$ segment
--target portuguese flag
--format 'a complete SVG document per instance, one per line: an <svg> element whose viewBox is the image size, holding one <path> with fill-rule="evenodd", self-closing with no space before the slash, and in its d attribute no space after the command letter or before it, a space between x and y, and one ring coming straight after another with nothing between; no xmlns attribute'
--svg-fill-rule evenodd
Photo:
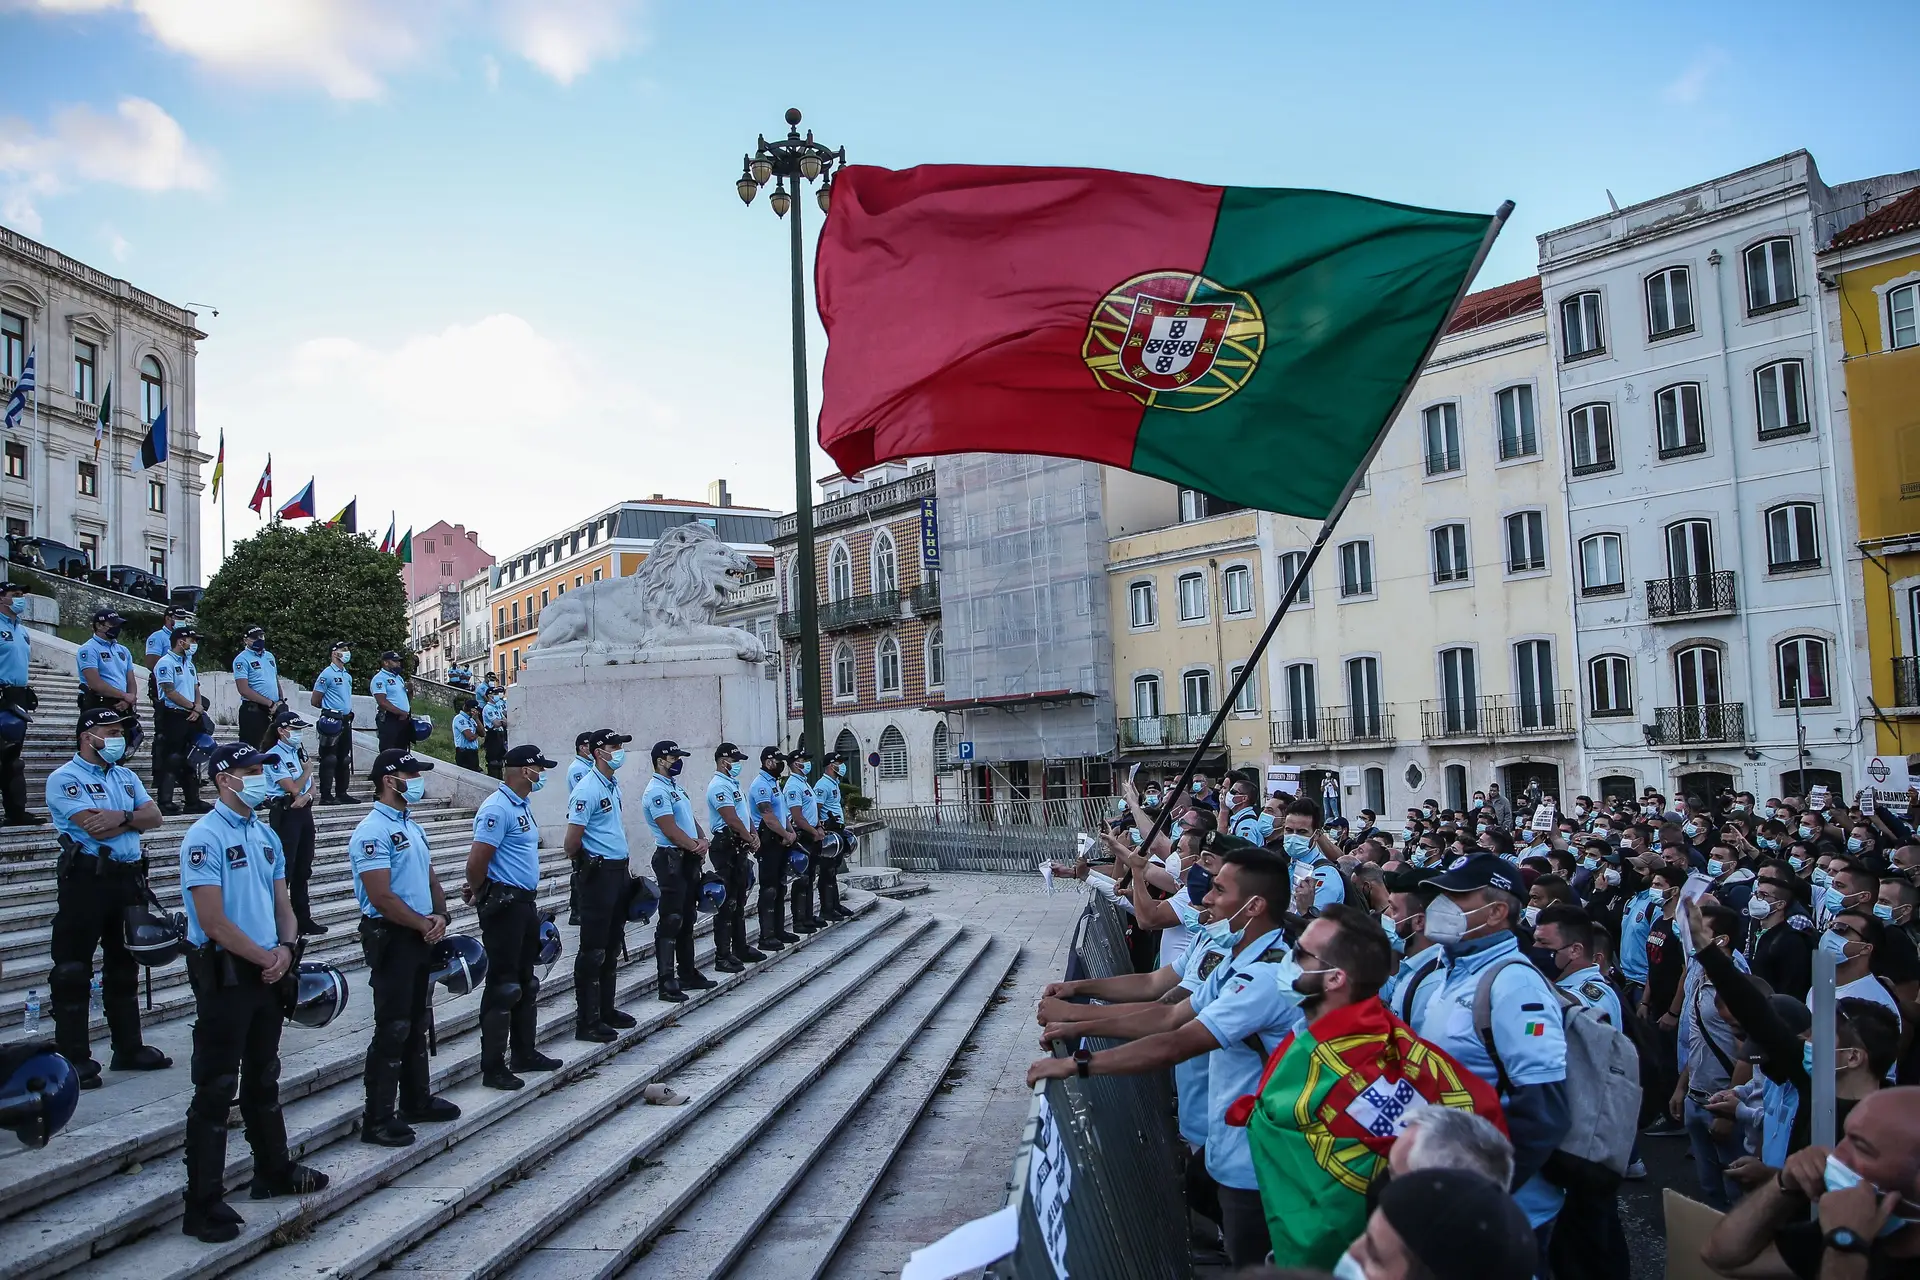
<svg viewBox="0 0 1920 1280"><path fill-rule="evenodd" d="M1162 478L1251 506L1319 519L1330 514L1374 447L1489 246L1502 216L1441 212L1323 191L1221 187L1104 170L934 165L899 171L853 165L837 176L815 264L818 302L827 337L820 443L848 475L890 459L971 451L1043 454L1085 459Z"/></svg>
<svg viewBox="0 0 1920 1280"><path fill-rule="evenodd" d="M1443 1051L1420 1038L1378 1000L1369 999L1324 1015L1275 1047L1256 1094L1242 1097L1228 1108L1227 1123L1246 1126L1277 1267L1332 1269L1349 1244L1366 1229L1368 1188L1384 1168L1387 1154L1410 1108L1429 1102L1476 1111L1506 1132L1504 1116L1495 1091Z"/></svg>

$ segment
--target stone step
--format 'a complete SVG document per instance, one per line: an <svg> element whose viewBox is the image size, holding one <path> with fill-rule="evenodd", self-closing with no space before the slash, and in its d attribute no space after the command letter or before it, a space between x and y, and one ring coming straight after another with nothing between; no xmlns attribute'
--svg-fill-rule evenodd
<svg viewBox="0 0 1920 1280"><path fill-rule="evenodd" d="M620 1274L670 1277L715 1275L748 1240L761 1220L808 1177L840 1183L840 1170L817 1160L839 1126L889 1076L908 1045L917 1045L933 1019L965 990L976 967L994 943L989 935L956 930L949 945L921 974L892 976L899 988L855 1026L842 1026L841 1013L808 1034L819 1045L769 1063L728 1094L697 1127L649 1156L644 1166L570 1221L504 1274L517 1280L595 1280ZM431 1240L417 1251L430 1256ZM851 1022L855 1002L844 1006ZM454 1274L476 1274L461 1266Z"/></svg>
<svg viewBox="0 0 1920 1280"><path fill-rule="evenodd" d="M714 1192L709 1197L718 1212L700 1219L675 1221L676 1233L661 1240L646 1261L628 1270L626 1276L725 1276L729 1280L813 1280L826 1272L834 1256L930 1103L1019 958L1019 946L999 941L911 1043L888 1074L887 1087L870 1090L850 1117L813 1146L813 1163L832 1177L795 1178L795 1183L770 1213L748 1217L751 1202ZM727 1247L723 1265L710 1265L720 1249L693 1252L702 1234ZM739 1165L740 1189L757 1187L753 1163ZM683 1256L700 1263L675 1270L674 1259ZM743 1228L730 1237L728 1221L741 1221ZM767 1145L778 1146L781 1134L775 1130ZM690 1246L686 1255L677 1252L683 1240ZM749 1240L748 1222L758 1222Z"/></svg>
<svg viewBox="0 0 1920 1280"><path fill-rule="evenodd" d="M444 1276L491 1275L530 1247L592 1212L588 1202L642 1163L650 1173L671 1149L687 1144L718 1154L744 1138L726 1114L736 1104L735 1086L764 1071L786 1071L789 1091L805 1085L800 1073L818 1070L832 1055L830 1040L851 1038L865 1021L901 992L958 936L959 930L904 916L889 930L777 1002L764 1003L712 1049L666 1073L623 1056L604 1066L590 1089L579 1085L549 1107L526 1110L450 1155L401 1178L299 1243L256 1260L243 1275L251 1277L351 1277L379 1267L405 1272L427 1269ZM662 1079L692 1100L678 1108L646 1106L633 1096L645 1083ZM394 1248L395 1241L416 1241L405 1253ZM695 1030L697 1014L675 1032Z"/></svg>
<svg viewBox="0 0 1920 1280"><path fill-rule="evenodd" d="M315 1114L332 1114L336 1121L324 1140L304 1143L302 1159L330 1174L331 1186L311 1196L265 1201L229 1197L247 1221L240 1237L222 1245L204 1245L178 1231L181 1174L176 1165L143 1187L148 1207L134 1231L122 1229L119 1248L93 1244L92 1257L71 1268L72 1275L177 1280L226 1274L273 1248L266 1262L272 1275L296 1274L282 1262L288 1250L320 1235L332 1217L377 1192L389 1203L412 1170L463 1160L471 1140L488 1140L496 1126L539 1115L542 1147L490 1150L493 1162L505 1161L497 1180L592 1131L607 1110L635 1099L648 1082L669 1076L692 1059L767 1015L767 1011L806 1003L814 979L873 963L866 957L890 954L910 930L898 927L902 909L862 895L863 915L812 935L806 942L727 980L683 1005L671 1006L647 1000L631 1008L641 1023L607 1046L560 1037L543 1046L566 1064L557 1072L527 1076L527 1087L513 1093L487 1090L471 1077L439 1090L464 1110L452 1123L418 1127L419 1141L398 1151L366 1145L352 1137L363 1093L356 1078L288 1108L288 1129L309 1133ZM383 1240L403 1245L396 1233L359 1228L354 1237L364 1244ZM229 1174L250 1163L243 1141L230 1144ZM114 1194L150 1175L145 1172L111 1185Z"/></svg>
<svg viewBox="0 0 1920 1280"><path fill-rule="evenodd" d="M0 827L0 886L10 879L29 877L38 870L33 863L44 862L44 870L51 871L58 852L57 836L50 823L33 827ZM353 805L315 805L316 831L341 829L350 830L371 811L371 801ZM175 846L200 815L163 815L160 825L144 835L145 842L170 841ZM459 813L471 820L472 808L456 808L449 800L428 798L412 808L423 817Z"/></svg>

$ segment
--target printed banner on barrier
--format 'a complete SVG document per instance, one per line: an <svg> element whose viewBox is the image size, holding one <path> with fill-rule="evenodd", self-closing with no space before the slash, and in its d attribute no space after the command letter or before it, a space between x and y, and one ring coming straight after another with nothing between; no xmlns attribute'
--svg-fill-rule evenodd
<svg viewBox="0 0 1920 1280"><path fill-rule="evenodd" d="M1028 1191L1058 1280L1067 1280L1067 1233L1065 1212L1071 1189L1071 1172L1058 1127L1047 1099L1043 1096L1029 1166Z"/></svg>

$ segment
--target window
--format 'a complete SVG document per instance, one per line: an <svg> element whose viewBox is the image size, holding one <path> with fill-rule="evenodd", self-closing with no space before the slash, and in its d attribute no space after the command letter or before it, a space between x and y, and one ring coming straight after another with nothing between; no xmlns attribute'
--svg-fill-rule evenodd
<svg viewBox="0 0 1920 1280"><path fill-rule="evenodd" d="M75 339L73 350L73 378L72 391L76 399L88 405L96 402L98 348L94 344Z"/></svg>
<svg viewBox="0 0 1920 1280"><path fill-rule="evenodd" d="M1601 300L1598 292L1584 292L1565 299L1560 305L1564 358L1569 361L1593 356L1605 352L1601 318Z"/></svg>
<svg viewBox="0 0 1920 1280"><path fill-rule="evenodd" d="M99 542L99 535L92 532L83 532L78 535L76 541L77 546L85 555L90 568L96 568L100 566Z"/></svg>
<svg viewBox="0 0 1920 1280"><path fill-rule="evenodd" d="M149 563L149 571L156 577L164 582L166 578L166 562L164 553L156 552L150 552Z"/></svg>
<svg viewBox="0 0 1920 1280"><path fill-rule="evenodd" d="M1702 645L1680 650L1675 656L1676 689L1681 707L1696 708L1721 704L1722 699L1720 679L1720 652L1715 648Z"/></svg>
<svg viewBox="0 0 1920 1280"><path fill-rule="evenodd" d="M1290 741L1312 741L1318 737L1316 677L1314 667L1307 663L1295 663L1286 667L1285 673L1287 692L1287 724Z"/></svg>
<svg viewBox="0 0 1920 1280"><path fill-rule="evenodd" d="M597 567L593 570L592 577L593 581L597 582L602 580L603 576L603 568Z"/></svg>
<svg viewBox="0 0 1920 1280"><path fill-rule="evenodd" d="M1537 455L1539 450L1532 385L1520 385L1503 389L1496 394L1496 405L1499 428L1499 456L1502 461Z"/></svg>
<svg viewBox="0 0 1920 1280"><path fill-rule="evenodd" d="M1341 572L1340 588L1343 599L1371 595L1374 590L1372 551L1371 543L1366 541L1355 541L1342 544L1339 549Z"/></svg>
<svg viewBox="0 0 1920 1280"><path fill-rule="evenodd" d="M1384 813L1386 802L1385 770L1379 767L1368 767L1362 771L1362 789L1365 801L1365 807L1377 814Z"/></svg>
<svg viewBox="0 0 1920 1280"><path fill-rule="evenodd" d="M1767 544L1769 572L1778 573L1817 568L1821 564L1817 538L1814 505L1809 503L1789 503L1770 509L1766 514Z"/></svg>
<svg viewBox="0 0 1920 1280"><path fill-rule="evenodd" d="M929 632L926 644L926 657L925 661L926 683L929 690L944 687L944 637L942 628L936 627Z"/></svg>
<svg viewBox="0 0 1920 1280"><path fill-rule="evenodd" d="M932 764L936 771L944 771L952 768L951 735L946 723L935 724L932 736Z"/></svg>
<svg viewBox="0 0 1920 1280"><path fill-rule="evenodd" d="M1508 572L1517 574L1546 568L1546 554L1543 511L1527 511L1512 514L1506 517Z"/></svg>
<svg viewBox="0 0 1920 1280"><path fill-rule="evenodd" d="M444 560L440 562L440 573L442 577L451 577L453 574L453 562ZM565 587L563 582L560 589L564 591Z"/></svg>
<svg viewBox="0 0 1920 1280"><path fill-rule="evenodd" d="M166 509L166 491L164 483L158 480L149 480L147 487L147 508L150 512L159 513L164 513Z"/></svg>
<svg viewBox="0 0 1920 1280"><path fill-rule="evenodd" d="M1183 710L1190 715L1211 715L1215 709L1212 704L1211 673L1204 669L1194 669L1182 674Z"/></svg>
<svg viewBox="0 0 1920 1280"><path fill-rule="evenodd" d="M1712 524L1704 520L1679 521L1666 528L1669 575L1673 578L1701 579L1713 572Z"/></svg>
<svg viewBox="0 0 1920 1280"><path fill-rule="evenodd" d="M5 533L7 537L25 537L29 536L28 522L24 519L15 517L6 517L5 522Z"/></svg>
<svg viewBox="0 0 1920 1280"><path fill-rule="evenodd" d="M905 779L909 773L907 746L904 736L896 726L888 725L882 732L879 742L879 777L883 779Z"/></svg>
<svg viewBox="0 0 1920 1280"><path fill-rule="evenodd" d="M142 422L150 424L158 417L163 405L163 378L160 366L155 356L147 356L141 360L139 368ZM426 550L431 551L430 544Z"/></svg>
<svg viewBox="0 0 1920 1280"><path fill-rule="evenodd" d="M573 581L573 586L577 589L584 586L584 575L576 575Z"/></svg>
<svg viewBox="0 0 1920 1280"><path fill-rule="evenodd" d="M1569 423L1574 475L1584 475L1614 470L1615 454L1611 423L1610 405L1594 402L1572 410L1569 415Z"/></svg>
<svg viewBox="0 0 1920 1280"><path fill-rule="evenodd" d="M1432 476L1460 470L1462 465L1457 404L1449 402L1430 406L1423 411L1423 419L1426 459L1426 475Z"/></svg>
<svg viewBox="0 0 1920 1280"><path fill-rule="evenodd" d="M1761 367L1755 374L1756 406L1759 436L1763 440L1783 435L1799 434L1811 429L1806 409L1803 362L1796 360L1782 360Z"/></svg>
<svg viewBox="0 0 1920 1280"><path fill-rule="evenodd" d="M1143 675L1133 678L1133 708L1135 717L1147 718L1156 717L1161 714L1160 683L1158 676Z"/></svg>
<svg viewBox="0 0 1920 1280"><path fill-rule="evenodd" d="M836 699L851 700L857 698L857 674L855 654L851 644L843 643L836 646L832 660L833 694Z"/></svg>
<svg viewBox="0 0 1920 1280"><path fill-rule="evenodd" d="M1225 609L1229 615L1251 613L1253 608L1251 569L1243 565L1230 566L1224 571L1222 580Z"/></svg>
<svg viewBox="0 0 1920 1280"><path fill-rule="evenodd" d="M1248 679L1233 702L1233 710L1237 713L1254 713L1258 710L1257 673ZM1237 664L1229 669L1229 681L1238 681L1245 665Z"/></svg>
<svg viewBox="0 0 1920 1280"><path fill-rule="evenodd" d="M1622 538L1617 534L1605 533L1590 536L1580 541L1581 592L1583 596L1591 596L1623 593L1625 588L1622 547Z"/></svg>
<svg viewBox="0 0 1920 1280"><path fill-rule="evenodd" d="M550 589L542 589L540 593L540 602L543 609L550 603ZM531 612L531 606L529 608Z"/></svg>
<svg viewBox="0 0 1920 1280"><path fill-rule="evenodd" d="M1652 275L1645 281L1649 340L1654 340L1692 332L1694 326L1689 270L1685 267L1672 267Z"/></svg>
<svg viewBox="0 0 1920 1280"><path fill-rule="evenodd" d="M1470 734L1480 732L1477 675L1477 666L1474 652L1471 648L1458 647L1442 650L1440 657L1443 728L1449 734Z"/></svg>
<svg viewBox="0 0 1920 1280"><path fill-rule="evenodd" d="M1758 314L1774 309L1796 305L1798 301L1794 270L1791 239L1783 237L1767 241L1747 249L1744 254L1749 314Z"/></svg>
<svg viewBox="0 0 1920 1280"><path fill-rule="evenodd" d="M853 594L853 578L850 552L843 544L835 544L830 553L828 581L830 602L850 600Z"/></svg>
<svg viewBox="0 0 1920 1280"><path fill-rule="evenodd" d="M1447 524L1432 530L1430 536L1432 547L1433 581L1437 584L1469 580L1468 542L1466 526L1462 524Z"/></svg>
<svg viewBox="0 0 1920 1280"><path fill-rule="evenodd" d="M1701 453L1706 449L1699 383L1680 383L1661 389L1655 396L1659 455L1662 459Z"/></svg>
<svg viewBox="0 0 1920 1280"><path fill-rule="evenodd" d="M1129 590L1129 625L1136 628L1152 627L1156 624L1157 614L1154 585L1150 580L1131 583Z"/></svg>
<svg viewBox="0 0 1920 1280"><path fill-rule="evenodd" d="M25 444L10 440L5 446L5 474L9 479L27 479L27 452Z"/></svg>
<svg viewBox="0 0 1920 1280"><path fill-rule="evenodd" d="M875 658L877 686L881 694L899 694L902 689L901 657L898 643L892 636L882 638L876 645Z"/></svg>
<svg viewBox="0 0 1920 1280"><path fill-rule="evenodd" d="M1802 705L1823 706L1832 704L1828 679L1827 646L1825 641L1814 637L1795 637L1776 645L1779 703L1782 708L1794 707L1796 700Z"/></svg>
<svg viewBox="0 0 1920 1280"><path fill-rule="evenodd" d="M1354 736L1361 738L1379 738L1383 733L1380 673L1378 659L1373 657L1361 657L1348 660L1346 664L1349 703Z"/></svg>
<svg viewBox="0 0 1920 1280"><path fill-rule="evenodd" d="M77 465L76 472L77 493L84 496L98 496L98 476L96 463L81 460Z"/></svg>
<svg viewBox="0 0 1920 1280"><path fill-rule="evenodd" d="M1446 807L1458 811L1465 810L1467 802L1467 772L1465 766L1456 764L1446 766L1444 774L1444 787L1446 798Z"/></svg>
<svg viewBox="0 0 1920 1280"><path fill-rule="evenodd" d="M1177 581L1179 616L1182 621L1204 620L1207 616L1207 594L1204 576L1198 573L1182 574Z"/></svg>
<svg viewBox="0 0 1920 1280"><path fill-rule="evenodd" d="M503 634L507 631L507 610L505 606L498 607L497 626L497 630Z"/></svg>
<svg viewBox="0 0 1920 1280"><path fill-rule="evenodd" d="M1542 639L1518 642L1514 647L1514 655L1520 728L1535 730L1557 727L1560 719L1556 690L1556 681L1551 642Z"/></svg>
<svg viewBox="0 0 1920 1280"><path fill-rule="evenodd" d="M431 556L434 552L435 548L433 539L423 539L421 547L423 554ZM560 553L559 544L555 544L555 553L557 557Z"/></svg>
<svg viewBox="0 0 1920 1280"><path fill-rule="evenodd" d="M1900 349L1920 344L1920 284L1911 284L1889 291L1887 296L1888 310L1887 345L1889 349Z"/></svg>
<svg viewBox="0 0 1920 1280"><path fill-rule="evenodd" d="M25 317L10 312L0 311L0 375L18 378L23 371L28 348L26 336L27 324Z"/></svg>
<svg viewBox="0 0 1920 1280"><path fill-rule="evenodd" d="M1301 579L1295 602L1298 606L1311 604L1310 581L1301 577L1305 567L1306 555L1305 551L1291 551L1279 555L1280 588L1283 594L1291 587L1297 578Z"/></svg>
<svg viewBox="0 0 1920 1280"><path fill-rule="evenodd" d="M881 594L898 591L898 578L897 557L894 542L888 534L881 532L874 539L871 577L874 594Z"/></svg>
<svg viewBox="0 0 1920 1280"><path fill-rule="evenodd" d="M1181 523L1230 513L1246 509L1244 504L1233 502L1190 488L1182 488L1179 492L1179 506Z"/></svg>
<svg viewBox="0 0 1920 1280"><path fill-rule="evenodd" d="M1630 716L1633 712L1631 696L1629 659L1619 655L1600 655L1588 663L1591 714L1596 717Z"/></svg>

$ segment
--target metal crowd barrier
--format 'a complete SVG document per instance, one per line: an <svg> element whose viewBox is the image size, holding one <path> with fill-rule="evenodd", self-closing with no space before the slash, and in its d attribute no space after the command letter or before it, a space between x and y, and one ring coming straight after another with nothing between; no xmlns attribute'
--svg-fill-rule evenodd
<svg viewBox="0 0 1920 1280"><path fill-rule="evenodd" d="M1070 861L1077 853L1077 834L1091 831L1114 814L1112 798L1084 797L1071 799L1021 801L957 802L875 809L870 816L888 825L891 862L900 869L918 871L1036 871L1045 860Z"/></svg>
<svg viewBox="0 0 1920 1280"><path fill-rule="evenodd" d="M1008 1204L1018 1210L1018 1243L1013 1253L986 1270L994 1280L1054 1280L1067 1276L1104 1280L1182 1280L1193 1275L1184 1187L1185 1150L1174 1124L1171 1082L1167 1072L1148 1076L1105 1076L1049 1081L1035 1091L1023 1140L1014 1162ZM1092 894L1078 923L1069 963L1069 976L1108 977L1133 971L1120 911L1104 896ZM1095 1041L1093 1048L1107 1048L1113 1041Z"/></svg>

